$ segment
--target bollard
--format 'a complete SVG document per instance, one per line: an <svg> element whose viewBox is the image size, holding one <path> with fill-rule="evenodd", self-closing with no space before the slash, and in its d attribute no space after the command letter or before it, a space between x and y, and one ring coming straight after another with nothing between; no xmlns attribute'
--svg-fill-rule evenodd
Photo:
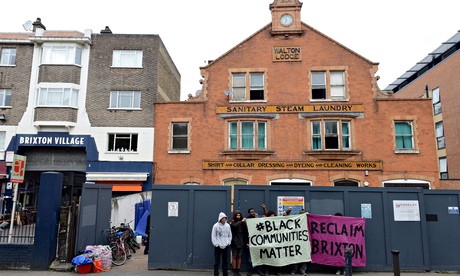
<svg viewBox="0 0 460 276"><path fill-rule="evenodd" d="M344 274L347 276L352 276L352 252L351 248L346 248L345 251L345 263Z"/></svg>
<svg viewBox="0 0 460 276"><path fill-rule="evenodd" d="M393 255L393 262L394 276L400 276L399 258L399 253L401 253L397 250L392 250L391 252Z"/></svg>

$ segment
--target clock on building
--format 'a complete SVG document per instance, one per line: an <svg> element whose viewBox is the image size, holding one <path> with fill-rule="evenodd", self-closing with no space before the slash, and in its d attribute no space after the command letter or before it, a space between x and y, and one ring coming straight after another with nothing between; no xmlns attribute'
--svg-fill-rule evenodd
<svg viewBox="0 0 460 276"><path fill-rule="evenodd" d="M280 19L281 25L286 26L290 26L293 22L293 17L289 14L283 14Z"/></svg>

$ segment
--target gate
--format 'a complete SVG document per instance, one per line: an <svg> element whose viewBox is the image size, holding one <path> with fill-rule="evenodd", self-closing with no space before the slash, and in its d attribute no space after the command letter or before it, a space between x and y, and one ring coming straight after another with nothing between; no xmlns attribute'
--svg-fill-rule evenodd
<svg viewBox="0 0 460 276"><path fill-rule="evenodd" d="M458 211L460 190L433 191L414 188L322 187L300 186L261 186L235 185L234 190L233 210L240 209L245 216L249 208L254 208L260 215L262 211L261 204L266 204L267 208L276 211L278 197L303 197L305 211L315 214L332 215L338 212L350 217L362 217L366 208L366 246L367 266L354 269L358 271L391 271L393 267L392 250L398 250L400 266L402 270L431 270L436 269L459 270L460 264L454 260L460 252L460 221ZM231 198L231 186L184 186L154 185L152 192L152 225L150 241L151 245L148 265L149 269L212 269L213 261L213 252L210 237L212 225L216 222L219 212L224 211L230 218L232 209ZM419 213L413 215L419 219L405 219L403 214L397 212L397 205L401 202L414 203L418 205ZM169 213L168 208L173 202L179 206L177 215Z"/></svg>

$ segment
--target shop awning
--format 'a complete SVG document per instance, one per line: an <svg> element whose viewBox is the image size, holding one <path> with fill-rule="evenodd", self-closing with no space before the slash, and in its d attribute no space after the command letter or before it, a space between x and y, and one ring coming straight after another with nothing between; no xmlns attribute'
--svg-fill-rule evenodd
<svg viewBox="0 0 460 276"><path fill-rule="evenodd" d="M87 172L86 176L86 180L89 181L120 181L124 182L129 181L146 181L149 175L149 173L141 173L119 172L115 173L111 172Z"/></svg>

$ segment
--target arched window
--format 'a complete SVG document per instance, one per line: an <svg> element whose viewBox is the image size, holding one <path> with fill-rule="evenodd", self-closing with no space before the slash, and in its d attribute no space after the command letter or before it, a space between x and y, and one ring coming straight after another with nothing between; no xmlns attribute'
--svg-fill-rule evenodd
<svg viewBox="0 0 460 276"><path fill-rule="evenodd" d="M350 180L346 179L348 180L339 180L334 182L334 186L347 187L357 187L359 186L359 182L358 181Z"/></svg>
<svg viewBox="0 0 460 276"><path fill-rule="evenodd" d="M276 179L278 180L274 180L270 181L270 185L288 185L305 186L312 186L312 182L308 180L300 179Z"/></svg>
<svg viewBox="0 0 460 276"><path fill-rule="evenodd" d="M228 180L224 180L223 183L224 186L231 186L231 210L233 213L233 209L234 203L233 205L234 199L234 186L237 185L248 185L248 181L244 179L226 179Z"/></svg>
<svg viewBox="0 0 460 276"><path fill-rule="evenodd" d="M384 187L401 187L406 188L408 187L413 188L417 188L430 189L430 182L425 181L415 180L408 179L408 180L401 179L399 180L394 180L384 181L383 184Z"/></svg>

